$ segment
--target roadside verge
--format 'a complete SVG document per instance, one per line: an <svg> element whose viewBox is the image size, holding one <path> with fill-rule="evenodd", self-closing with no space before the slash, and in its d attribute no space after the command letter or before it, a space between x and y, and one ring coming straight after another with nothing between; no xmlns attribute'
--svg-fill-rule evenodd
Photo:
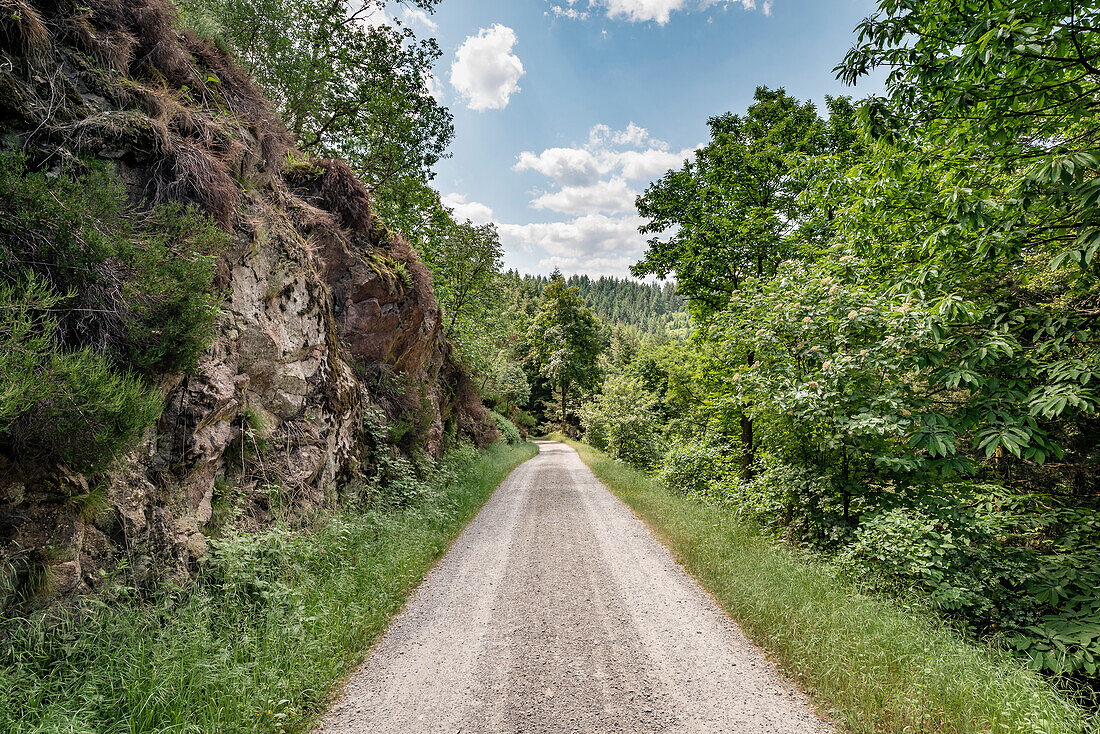
<svg viewBox="0 0 1100 734"><path fill-rule="evenodd" d="M88 598L81 613L47 620L8 620L0 628L0 731L16 733L166 732L285 733L307 731L323 710L335 685L359 662L426 573L514 468L538 453L536 444L500 445L467 456L419 499L400 509L349 512L326 521L319 529L295 532L280 528L260 534L235 534L216 540L194 585L142 593L120 586L110 598Z"/></svg>
<svg viewBox="0 0 1100 734"><path fill-rule="evenodd" d="M712 505L667 491L652 479L579 442L552 435L575 448L599 479L638 515L756 643L762 646L790 677L796 679L838 726L849 732L954 734L1009 733L1075 734L1090 731L1090 717L1038 676L997 650L963 640L936 621L911 615L882 598L863 595L824 566L760 535L755 528Z"/></svg>

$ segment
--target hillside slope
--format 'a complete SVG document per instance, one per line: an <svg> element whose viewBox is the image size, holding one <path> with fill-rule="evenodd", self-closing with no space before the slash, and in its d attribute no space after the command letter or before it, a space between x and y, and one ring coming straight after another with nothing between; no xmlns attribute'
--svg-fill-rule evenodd
<svg viewBox="0 0 1100 734"><path fill-rule="evenodd" d="M439 311L427 271L404 241L372 215L366 191L345 163L303 156L258 90L221 51L176 26L173 8L161 0L66 2L1 0L0 10L0 125L5 155L19 150L27 169L58 179L106 162L125 187L136 220L156 204L195 206L228 234L216 252L213 288L221 305L208 344L190 370L152 370L146 377L164 397L162 414L123 458L92 470L30 452L11 429L0 435L0 572L0 593L30 608L94 588L125 559L126 581L138 587L158 579L186 577L207 548L206 534L222 523L259 528L280 520L293 523L377 485L383 459L422 449L436 457L456 435L484 444L496 437L473 387L451 358L451 347L440 335ZM89 349L112 360L119 330L96 314L112 311L125 326L141 308L128 301L125 265L108 257L97 264L96 287L67 294L102 341L88 339L89 328L56 330L50 337L68 351ZM0 226L0 280L14 284L29 276L58 282L60 269L32 256L13 229ZM12 223L19 213L0 210L0 225ZM89 212L85 228L108 229Z"/></svg>
<svg viewBox="0 0 1100 734"><path fill-rule="evenodd" d="M630 279L605 276L595 278L585 275L571 275L566 280L567 285L578 290L579 294L601 319L609 323L632 327L645 334L683 338L690 334L691 328L690 320L684 299L677 293L674 283L645 283ZM534 275L519 275L516 271L508 274L521 301L520 306L533 305L550 280L548 276Z"/></svg>

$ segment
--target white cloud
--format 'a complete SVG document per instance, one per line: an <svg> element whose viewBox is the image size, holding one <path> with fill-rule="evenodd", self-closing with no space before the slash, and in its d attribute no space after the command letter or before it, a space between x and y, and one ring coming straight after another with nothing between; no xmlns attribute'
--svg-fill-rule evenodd
<svg viewBox="0 0 1100 734"><path fill-rule="evenodd" d="M695 148L674 152L668 143L655 137L644 127L631 121L624 129L615 129L605 124L593 125L584 144L520 153L513 170L534 172L546 177L554 186L550 191L537 191L531 202L531 208L565 215L564 221L498 225L506 249L539 257L538 267L544 271L558 266L565 272L586 272L592 274L628 275L629 266L641 258L647 246L646 239L637 229L645 222L636 214L635 201L640 183L650 182L668 170L678 168L693 155Z"/></svg>
<svg viewBox="0 0 1100 734"><path fill-rule="evenodd" d="M647 129L641 127L632 122L630 122L625 130L617 132L613 139L616 144L625 146L638 147L644 145L651 140ZM653 141L659 145L664 147L668 146L662 141Z"/></svg>
<svg viewBox="0 0 1100 734"><path fill-rule="evenodd" d="M730 5L739 6L746 11L756 10L756 0L586 0L585 10L577 9L585 0L567 0L568 7L556 4L551 6L550 10L555 16L583 20L587 18L591 11L602 11L609 19L621 19L634 23L653 22L663 25L669 22L673 13L680 12L700 12L717 6L726 7ZM761 8L764 15L770 16L773 0L764 0Z"/></svg>
<svg viewBox="0 0 1100 734"><path fill-rule="evenodd" d="M404 7L402 13L402 19L406 24L415 23L419 24L432 31L438 30L439 26L424 10L408 7Z"/></svg>
<svg viewBox="0 0 1100 734"><path fill-rule="evenodd" d="M581 11L574 8L571 3L570 7L566 8L559 5L552 5L549 12L558 17L563 17L571 19L582 20L588 19L588 11Z"/></svg>
<svg viewBox="0 0 1100 734"><path fill-rule="evenodd" d="M693 150L687 149L677 153L654 149L643 151L625 151L618 154L617 161L621 174L626 178L636 180L653 179L663 174L667 171L681 167L685 161L691 157Z"/></svg>
<svg viewBox="0 0 1100 734"><path fill-rule="evenodd" d="M567 276L575 274L586 274L591 277L610 276L622 278L630 275L629 267L639 260L641 250L638 254L626 255L571 257L562 257L558 256L545 258L538 261L539 271L545 273L558 269Z"/></svg>
<svg viewBox="0 0 1100 734"><path fill-rule="evenodd" d="M470 202L464 194L452 193L441 197L443 205L453 210L455 219L459 221L469 220L477 225L482 225L493 221L493 210L488 206L479 202Z"/></svg>
<svg viewBox="0 0 1100 734"><path fill-rule="evenodd" d="M600 163L592 153L585 149L571 148L549 148L537 154L527 151L520 153L514 170L518 171L533 170L560 183L574 185L581 185L595 181L603 173Z"/></svg>
<svg viewBox="0 0 1100 734"><path fill-rule="evenodd" d="M622 17L632 22L646 22L651 21L660 24L668 23L672 12L683 8L688 0L602 0L602 4L606 7L608 17L614 19Z"/></svg>
<svg viewBox="0 0 1100 734"><path fill-rule="evenodd" d="M599 213L618 214L634 211L634 202L637 192L629 188L624 178L617 177L607 181L600 181L594 184L585 186L566 186L555 192L541 194L530 203L536 209L548 210L571 215L583 215Z"/></svg>
<svg viewBox="0 0 1100 734"><path fill-rule="evenodd" d="M507 26L496 24L492 28L481 29L477 35L468 37L458 50L451 68L450 81L457 91L465 97L469 108L478 111L490 109L502 109L507 106L512 95L520 91L518 81L525 73L522 61L512 52L517 40L515 32Z"/></svg>
<svg viewBox="0 0 1100 734"><path fill-rule="evenodd" d="M668 170L679 167L692 155L694 148L671 152L666 142L652 137L647 130L632 122L623 130L613 130L607 125L597 125L590 129L587 143L582 147L552 147L539 153L528 151L521 152L514 167L516 171L535 171L564 186L589 186L602 178L616 176L631 180L645 180L652 179Z"/></svg>
<svg viewBox="0 0 1100 734"><path fill-rule="evenodd" d="M638 216L614 217L601 214L592 214L560 222L534 223L524 225L504 224L498 226L504 244L519 247L530 252L539 249L552 256L575 258L585 258L595 255L615 254L620 256L637 258L644 249L646 241L637 228L644 222Z"/></svg>

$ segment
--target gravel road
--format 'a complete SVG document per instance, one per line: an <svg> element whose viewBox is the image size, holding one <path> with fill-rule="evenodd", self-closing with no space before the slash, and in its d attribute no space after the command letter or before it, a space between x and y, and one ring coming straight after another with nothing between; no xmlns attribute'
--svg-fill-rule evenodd
<svg viewBox="0 0 1100 734"><path fill-rule="evenodd" d="M514 471L418 589L315 731L360 734L419 732L473 733L600 732L723 732L751 734L808 734L831 731L814 713L803 695L779 676L775 669L634 515L599 482L570 447L556 442L541 442L541 454Z"/></svg>

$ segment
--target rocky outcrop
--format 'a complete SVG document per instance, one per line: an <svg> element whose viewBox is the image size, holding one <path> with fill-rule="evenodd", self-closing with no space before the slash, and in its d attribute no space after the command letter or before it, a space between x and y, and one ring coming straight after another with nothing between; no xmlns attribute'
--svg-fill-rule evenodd
<svg viewBox="0 0 1100 734"><path fill-rule="evenodd" d="M364 186L343 162L312 159L293 150L288 134L249 80L216 49L173 25L172 10L159 0L67 2L0 0L0 111L19 144L45 162L91 156L115 162L135 202L179 201L199 205L232 234L231 244L219 255L218 287L226 294L213 342L193 372L164 378L165 412L136 451L112 471L89 477L55 466L28 466L17 456L0 456L0 566L16 576L14 586L42 587L35 604L92 589L122 566L130 584L187 575L205 551L208 530L227 523L257 529L277 520L296 522L337 505L344 484L367 471L375 446L364 447L361 433L366 413L408 426L394 450L421 449L438 457L450 437L465 435L483 443L496 437L472 386L452 360L450 345L441 337L439 313L428 273L409 246L373 216Z"/></svg>

